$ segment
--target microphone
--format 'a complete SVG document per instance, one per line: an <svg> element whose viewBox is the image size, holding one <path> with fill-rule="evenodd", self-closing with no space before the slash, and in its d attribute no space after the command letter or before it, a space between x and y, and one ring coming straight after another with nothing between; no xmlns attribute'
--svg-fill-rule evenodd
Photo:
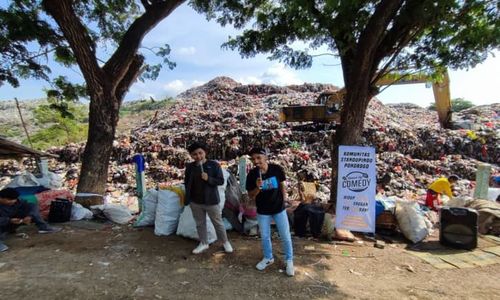
<svg viewBox="0 0 500 300"><path fill-rule="evenodd" d="M200 167L202 173L204 173L203 162L202 161L198 161L198 163Z"/></svg>

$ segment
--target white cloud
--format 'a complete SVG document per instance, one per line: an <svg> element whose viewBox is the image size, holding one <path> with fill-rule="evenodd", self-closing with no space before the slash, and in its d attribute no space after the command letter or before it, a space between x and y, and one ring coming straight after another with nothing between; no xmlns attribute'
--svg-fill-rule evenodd
<svg viewBox="0 0 500 300"><path fill-rule="evenodd" d="M301 84L304 82L299 79L296 72L291 69L286 67L282 64L274 64L265 71L260 77L262 82L271 84L280 85L284 85Z"/></svg>
<svg viewBox="0 0 500 300"><path fill-rule="evenodd" d="M167 95L172 96L174 96L178 94L186 89L186 86L183 81L176 79L178 80L174 80L164 85L163 88L167 93Z"/></svg>
<svg viewBox="0 0 500 300"><path fill-rule="evenodd" d="M191 87L195 87L200 86L206 83L205 81L193 80L190 86Z"/></svg>
<svg viewBox="0 0 500 300"><path fill-rule="evenodd" d="M163 90L167 92L167 96L175 96L184 91L193 87L199 86L204 84L206 82L202 81L196 80L191 81L191 83L186 83L186 82L182 80L177 79L172 81L171 81L163 86Z"/></svg>
<svg viewBox="0 0 500 300"><path fill-rule="evenodd" d="M191 47L182 47L177 50L177 53L180 55L189 56L194 55L197 51L195 47L193 46L189 46Z"/></svg>
<svg viewBox="0 0 500 300"><path fill-rule="evenodd" d="M252 84L262 84L262 80L260 78L253 76L245 76L247 77L239 78L237 81L245 85Z"/></svg>

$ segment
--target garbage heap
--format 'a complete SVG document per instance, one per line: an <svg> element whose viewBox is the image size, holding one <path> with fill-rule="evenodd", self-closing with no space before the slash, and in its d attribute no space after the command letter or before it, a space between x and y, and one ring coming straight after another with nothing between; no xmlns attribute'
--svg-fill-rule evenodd
<svg viewBox="0 0 500 300"><path fill-rule="evenodd" d="M189 161L189 156L185 148L193 140L203 141L208 145L210 158L220 160L231 172L236 173L236 159L254 146L260 146L269 150L271 159L285 167L293 196L298 179L318 182L318 197L326 202L330 193L330 152L332 129L312 131L293 131L293 125L279 122L279 110L281 106L294 104L305 105L313 103L318 95L325 90L338 90L336 86L321 84L307 84L282 87L271 85L243 85L227 77L218 77L206 84L186 91L178 96L175 104L157 114L127 135L118 137L114 143L109 182L109 193L131 192L135 184L132 158L135 153L143 153L147 161L146 172L148 187L154 187L158 184L169 183L174 184L182 180L185 162ZM476 166L481 162L492 163L494 172L499 172L500 154L500 104L475 107L452 115L460 128L452 130L440 129L436 112L413 105L406 104L386 106L374 97L368 108L363 135L363 144L376 147L378 176L390 174L392 179L386 187L386 194L409 198L422 197L430 181L440 175L458 174L461 178L456 188L460 195L469 195L474 186ZM74 187L83 145L69 145L63 148L51 149L50 152L60 155L60 162L52 162L52 169L67 176Z"/></svg>

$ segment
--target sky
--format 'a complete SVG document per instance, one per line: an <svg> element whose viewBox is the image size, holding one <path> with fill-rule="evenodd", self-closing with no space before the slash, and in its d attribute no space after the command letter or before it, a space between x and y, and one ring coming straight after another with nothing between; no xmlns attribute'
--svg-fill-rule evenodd
<svg viewBox="0 0 500 300"><path fill-rule="evenodd" d="M158 99L176 95L189 88L203 84L218 76L227 76L244 84L257 84L264 83L280 85L300 84L305 82L312 83L328 83L343 87L343 81L341 68L337 59L327 56L316 59L310 69L302 70L294 70L274 61L268 60L265 54L244 60L236 51L221 49L221 44L225 42L229 36L235 36L238 32L229 27L224 28L213 21L208 22L205 17L196 13L185 4L176 10L147 35L143 42L144 47L150 48L169 44L172 50L170 59L178 65L172 71L165 67L156 81L135 82L124 100L134 100L152 97ZM496 56L490 55L486 61L470 70L449 71L451 98L464 98L471 101L476 105L496 103L500 102L498 87L500 83L500 52L496 51ZM431 88L426 88L425 84L391 86L376 97L386 103L414 103L424 107L434 101ZM0 100L6 100L16 98L21 99L35 99L44 97L44 89L49 88L46 82L38 80L23 80L19 88L13 88L7 84L0 86ZM82 82L83 78L78 68L68 69L55 64L50 64L54 75L66 75L70 80ZM148 49L144 48L140 51L145 54L148 62L158 61ZM105 58L106 53L100 52L100 58Z"/></svg>

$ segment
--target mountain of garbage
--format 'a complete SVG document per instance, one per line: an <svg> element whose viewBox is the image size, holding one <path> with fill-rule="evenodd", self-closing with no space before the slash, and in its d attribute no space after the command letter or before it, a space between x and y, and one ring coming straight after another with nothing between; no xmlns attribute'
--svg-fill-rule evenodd
<svg viewBox="0 0 500 300"><path fill-rule="evenodd" d="M319 186L318 197L325 201L329 199L331 170L330 159L331 133L335 130L328 126L315 131L297 131L290 125L279 121L280 106L295 104L305 105L313 103L323 90L338 90L336 86L324 84L309 84L285 86L265 85L243 85L227 77L218 77L204 85L188 90L178 96L175 104L157 113L153 118L146 120L128 135L117 137L112 157L108 192L116 198L126 192L131 194L135 184L132 156L141 152L146 158L146 177L148 187L155 187L160 184L175 184L183 180L183 168L189 157L185 147L193 140L205 141L209 148L209 157L218 160L236 174L238 157L246 153L252 146L261 146L269 150L271 159L285 167L289 180L290 190L293 195L298 180L315 181ZM437 113L414 105L385 105L375 98L370 101L365 122L362 144L376 148L378 176L389 174L392 178L386 187L386 194L416 198L424 195L428 184L436 177L457 174L461 179L456 187L458 194L469 195L474 186L475 172L479 163L492 163L494 173L500 171L500 104L478 106L452 115L458 129L451 130L439 128ZM67 177L66 186L71 189L75 187L83 145L72 144L63 148L51 149L50 152L60 155L59 161L51 163L51 169ZM2 167L14 174L20 167L14 162Z"/></svg>

